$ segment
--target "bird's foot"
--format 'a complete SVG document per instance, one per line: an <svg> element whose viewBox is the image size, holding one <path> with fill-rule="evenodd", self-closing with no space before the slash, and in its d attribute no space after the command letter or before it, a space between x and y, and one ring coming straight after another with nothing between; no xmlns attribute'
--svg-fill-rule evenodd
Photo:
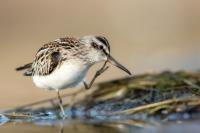
<svg viewBox="0 0 200 133"><path fill-rule="evenodd" d="M67 116L64 110L63 106L60 106L60 108L61 112L59 114L60 116L63 120L67 118Z"/></svg>
<svg viewBox="0 0 200 133"><path fill-rule="evenodd" d="M89 84L89 85L84 81L83 83L86 90L90 89L92 86L97 77L98 77L103 73L110 67L105 65L107 64L106 63L108 62L105 62L101 69L98 70L95 74L93 78Z"/></svg>

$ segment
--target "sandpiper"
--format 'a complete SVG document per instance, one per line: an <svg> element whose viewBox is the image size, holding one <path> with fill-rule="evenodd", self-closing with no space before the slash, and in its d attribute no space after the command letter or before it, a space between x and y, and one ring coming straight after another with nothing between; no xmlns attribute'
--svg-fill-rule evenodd
<svg viewBox="0 0 200 133"><path fill-rule="evenodd" d="M59 91L63 89L76 87L81 84L84 84L86 88L90 88L92 84L86 85L85 78L88 71L91 66L97 63L102 61L109 62L114 65L123 70L131 76L131 72L112 57L110 53L110 46L107 39L102 36L85 36L80 38L68 37L60 38L48 43L43 45L37 52L35 58L32 62L20 67L16 68L17 71L25 70L24 75L27 76L31 76L35 85L39 88L49 90L53 90L57 91L57 95L59 100L59 106L64 116L64 108L63 110L62 101ZM105 71L108 68L104 66L101 70L101 72Z"/></svg>

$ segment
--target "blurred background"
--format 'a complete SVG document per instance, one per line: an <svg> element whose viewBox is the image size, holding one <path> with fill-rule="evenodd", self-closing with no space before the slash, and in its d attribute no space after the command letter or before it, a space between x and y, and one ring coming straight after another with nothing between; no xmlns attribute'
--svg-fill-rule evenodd
<svg viewBox="0 0 200 133"><path fill-rule="evenodd" d="M22 74L15 72L16 67L32 61L38 48L43 44L61 37L68 36L75 36L80 37L86 35L94 35L98 34L106 36L109 40L111 47L113 56L130 69L134 74L138 74L148 72L158 72L164 70L185 70L190 71L199 70L200 66L200 1L196 0L125 0L121 1L113 0L86 0L82 1L66 0L0 0L0 55L1 61L0 68L0 80L1 84L0 91L0 106L1 110L56 96L55 92L47 92L36 88L29 77L23 77ZM97 82L114 79L127 76L123 72L113 67L111 67L108 71L99 78ZM95 71L95 66L89 74L89 80Z"/></svg>

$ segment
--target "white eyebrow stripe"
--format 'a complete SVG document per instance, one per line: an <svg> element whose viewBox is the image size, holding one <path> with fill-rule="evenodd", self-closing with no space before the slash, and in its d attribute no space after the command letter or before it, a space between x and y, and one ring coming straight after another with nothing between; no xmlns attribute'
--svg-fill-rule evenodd
<svg viewBox="0 0 200 133"><path fill-rule="evenodd" d="M105 46L108 50L110 53L110 46L108 41L105 37L101 36L98 36L94 39L96 39L104 45L105 45Z"/></svg>

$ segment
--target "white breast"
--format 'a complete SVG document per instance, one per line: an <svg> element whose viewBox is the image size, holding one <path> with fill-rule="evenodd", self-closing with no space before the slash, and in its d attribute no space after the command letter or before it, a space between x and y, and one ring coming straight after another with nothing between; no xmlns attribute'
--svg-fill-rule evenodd
<svg viewBox="0 0 200 133"><path fill-rule="evenodd" d="M33 81L37 87L44 89L51 90L58 90L68 88L75 87L81 83L84 79L88 70L88 67L84 65L76 64L67 62L65 63L49 75L45 76L33 76Z"/></svg>

